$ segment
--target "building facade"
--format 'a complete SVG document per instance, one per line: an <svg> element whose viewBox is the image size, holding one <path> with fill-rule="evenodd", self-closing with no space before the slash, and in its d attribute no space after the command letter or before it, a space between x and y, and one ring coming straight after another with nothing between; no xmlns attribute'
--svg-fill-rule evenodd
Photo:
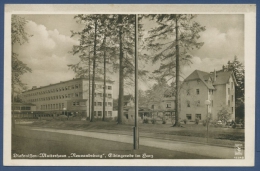
<svg viewBox="0 0 260 171"><path fill-rule="evenodd" d="M25 103L13 102L12 105L12 117L17 118L24 118L24 117L28 118L32 118L34 117L34 113L36 110L36 105L35 105L31 103Z"/></svg>
<svg viewBox="0 0 260 171"><path fill-rule="evenodd" d="M193 121L197 118L201 120L207 119L208 116L213 120L219 120L218 116L218 112L223 108L227 108L229 112L231 121L235 119L235 92L236 80L234 76L233 72L221 70L216 72L216 71L209 73L197 70L196 70L188 76L184 81L181 86L180 93L180 119L186 119L189 121ZM209 102L206 105L206 99Z"/></svg>
<svg viewBox="0 0 260 171"><path fill-rule="evenodd" d="M58 83L45 86L42 86L38 88L34 86L33 88L22 93L22 98L23 102L30 103L34 104L36 107L35 116L39 115L43 115L47 114L51 116L56 116L64 114L67 115L72 115L76 116L89 117L89 83L88 79L82 78L79 78L66 81L62 81ZM95 79L95 92L94 113L94 117L98 118L103 116L103 105L107 106L106 107L106 111L105 116L108 117L112 117L112 113L113 99L112 95L113 93L113 81L107 80L106 87L106 102L107 103L103 104L103 80L99 79ZM90 91L91 94L91 88Z"/></svg>

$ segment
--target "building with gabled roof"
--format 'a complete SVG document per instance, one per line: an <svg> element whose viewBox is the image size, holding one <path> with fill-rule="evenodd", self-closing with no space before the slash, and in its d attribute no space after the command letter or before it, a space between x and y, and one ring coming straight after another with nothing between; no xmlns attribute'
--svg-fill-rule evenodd
<svg viewBox="0 0 260 171"><path fill-rule="evenodd" d="M180 113L179 117L182 119L186 119L192 121L193 121L197 118L203 120L207 118L207 112L213 121L219 119L217 114L223 106L228 107L229 111L230 111L231 115L230 119L235 120L235 87L237 84L233 72L229 71L225 71L223 70L211 72L210 73L198 70L193 71L184 81L181 86L180 95ZM205 101L209 99L210 104L206 106Z"/></svg>

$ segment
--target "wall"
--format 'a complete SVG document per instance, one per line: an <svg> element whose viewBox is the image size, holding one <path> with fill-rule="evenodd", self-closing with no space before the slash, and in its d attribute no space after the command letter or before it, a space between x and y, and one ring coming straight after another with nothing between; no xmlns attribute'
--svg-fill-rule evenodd
<svg viewBox="0 0 260 171"><path fill-rule="evenodd" d="M184 119L186 119L186 114L191 114L192 117L191 120L194 121L196 117L196 114L201 114L201 120L202 120L206 119L207 115L207 107L205 104L205 99L206 101L209 97L209 93L208 89L204 83L200 80L199 82L196 80L189 80L191 81L183 82L183 83L181 87L180 94L180 104L181 102L180 114L179 116L181 120ZM191 102L190 103L190 107L187 107L187 101ZM196 89L199 89L199 93L197 96ZM189 95L187 95L187 90L189 90ZM210 106L209 108L209 113L210 111ZM200 101L200 103L197 102Z"/></svg>

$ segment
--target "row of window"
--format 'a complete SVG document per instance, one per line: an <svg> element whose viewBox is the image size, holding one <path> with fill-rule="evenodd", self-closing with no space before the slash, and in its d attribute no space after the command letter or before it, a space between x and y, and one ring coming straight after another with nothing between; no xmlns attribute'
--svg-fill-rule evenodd
<svg viewBox="0 0 260 171"><path fill-rule="evenodd" d="M197 102L196 100L196 105L197 107L200 106L201 103L199 99ZM187 102L187 107L190 107L191 105L189 99ZM211 100L211 105L213 108L213 100Z"/></svg>
<svg viewBox="0 0 260 171"><path fill-rule="evenodd" d="M40 91L31 93L25 95L25 97L29 97L31 96L44 94L58 92L67 90L76 89L80 88L81 86L81 84L78 84L74 85L68 86L57 88L55 88L47 90Z"/></svg>
<svg viewBox="0 0 260 171"><path fill-rule="evenodd" d="M31 107L27 106L20 106L22 107L18 106L14 106L13 108L12 106L12 110L31 110Z"/></svg>
<svg viewBox="0 0 260 171"><path fill-rule="evenodd" d="M192 114L186 114L186 119L188 120L192 120L193 119ZM199 118L197 119L201 120L201 114L195 114L195 118Z"/></svg>
<svg viewBox="0 0 260 171"><path fill-rule="evenodd" d="M56 104L51 104L41 105L41 110L52 109L63 109L64 107L64 103L60 103Z"/></svg>
<svg viewBox="0 0 260 171"><path fill-rule="evenodd" d="M94 106L102 106L103 103L101 102L94 102ZM112 102L105 102L105 106L112 106Z"/></svg>
<svg viewBox="0 0 260 171"><path fill-rule="evenodd" d="M94 116L98 116L101 117L103 112L101 111L94 111ZM105 111L105 116L112 116L112 111Z"/></svg>
<svg viewBox="0 0 260 171"><path fill-rule="evenodd" d="M200 90L198 89L196 89L196 94L199 95L200 94ZM187 90L187 95L190 95L190 89Z"/></svg>
<svg viewBox="0 0 260 171"><path fill-rule="evenodd" d="M68 98L81 97L83 96L82 92L76 92L78 93L73 93L62 95L53 96L40 98L32 99L27 100L30 102L32 102L44 101L51 100L61 99Z"/></svg>
<svg viewBox="0 0 260 171"><path fill-rule="evenodd" d="M24 95L25 97L29 97L31 96L44 94L58 92L64 91L68 90L81 88L81 84L77 84L75 85L67 86L63 87L55 88L47 90L40 91L31 93ZM102 88L104 87L101 85L100 85L95 84L95 87ZM112 86L107 86L108 91L109 90L112 90Z"/></svg>
<svg viewBox="0 0 260 171"><path fill-rule="evenodd" d="M95 84L95 88L102 88L103 90L103 85L99 84ZM106 86L108 90L112 90L112 86Z"/></svg>
<svg viewBox="0 0 260 171"><path fill-rule="evenodd" d="M95 93L95 97L103 97L104 95L104 93ZM112 98L112 94L108 94L110 93L106 94L107 99L108 98Z"/></svg>

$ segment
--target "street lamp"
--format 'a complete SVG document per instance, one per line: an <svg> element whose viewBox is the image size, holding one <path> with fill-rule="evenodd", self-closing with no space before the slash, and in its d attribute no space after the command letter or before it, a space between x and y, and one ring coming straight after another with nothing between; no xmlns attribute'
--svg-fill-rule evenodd
<svg viewBox="0 0 260 171"><path fill-rule="evenodd" d="M208 115L209 111L208 113L208 107L211 103L210 100L205 100L205 104L207 107L207 121L206 119L207 125L207 144L208 142L208 131L209 119Z"/></svg>
<svg viewBox="0 0 260 171"><path fill-rule="evenodd" d="M64 115L66 115L66 108L63 108L64 111ZM67 115L67 119L68 121L68 117Z"/></svg>

